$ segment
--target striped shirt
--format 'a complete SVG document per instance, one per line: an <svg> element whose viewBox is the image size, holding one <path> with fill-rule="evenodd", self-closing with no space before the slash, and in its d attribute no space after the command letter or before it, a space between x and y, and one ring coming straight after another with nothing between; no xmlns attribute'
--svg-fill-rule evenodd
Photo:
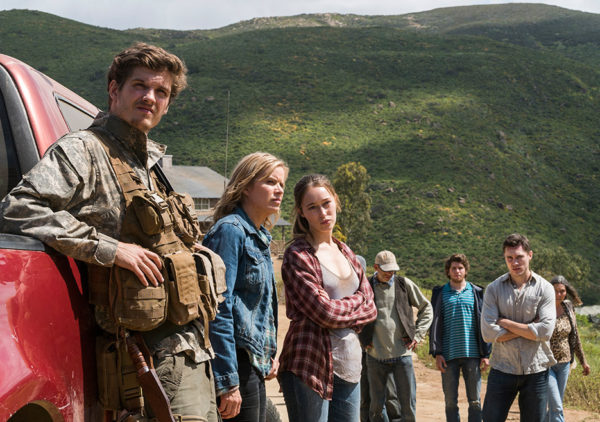
<svg viewBox="0 0 600 422"><path fill-rule="evenodd" d="M459 358L479 358L480 354L478 349L476 317L475 312L474 294L473 289L470 283L466 283L466 287L459 291L452 289L449 282L442 288L443 341L443 349L442 353L446 361Z"/></svg>

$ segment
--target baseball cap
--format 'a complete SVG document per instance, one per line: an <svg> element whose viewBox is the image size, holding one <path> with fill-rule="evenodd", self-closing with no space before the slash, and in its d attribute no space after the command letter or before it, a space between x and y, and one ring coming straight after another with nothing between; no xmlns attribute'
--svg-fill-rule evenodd
<svg viewBox="0 0 600 422"><path fill-rule="evenodd" d="M360 255L356 255L356 257L360 264L364 272L365 271L366 273L367 269L367 265L366 261L364 257Z"/></svg>
<svg viewBox="0 0 600 422"><path fill-rule="evenodd" d="M380 252L376 255L375 262L381 269L381 270L386 272L391 271L398 271L399 267L396 261L395 255L391 251L385 250Z"/></svg>

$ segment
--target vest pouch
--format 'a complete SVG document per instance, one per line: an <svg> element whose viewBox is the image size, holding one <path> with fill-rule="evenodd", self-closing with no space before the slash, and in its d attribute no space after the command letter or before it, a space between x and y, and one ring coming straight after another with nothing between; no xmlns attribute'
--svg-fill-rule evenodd
<svg viewBox="0 0 600 422"><path fill-rule="evenodd" d="M156 287L152 285L144 286L133 272L117 266L113 266L111 271L110 286L111 309L116 323L127 329L138 331L147 331L156 328L166 320L167 314L167 292L163 282Z"/></svg>
<svg viewBox="0 0 600 422"><path fill-rule="evenodd" d="M201 294L200 297L202 307L206 314L206 318L210 321L214 320L216 317L218 303L217 298L212 269L212 264L209 258L203 254L195 253L194 256L198 273L198 281Z"/></svg>
<svg viewBox="0 0 600 422"><path fill-rule="evenodd" d="M165 265L167 269L168 277L169 299L168 320L178 325L183 325L199 317L199 311L198 307L200 300L200 292L196 267L193 255L188 252L183 251L164 256Z"/></svg>
<svg viewBox="0 0 600 422"><path fill-rule="evenodd" d="M214 292L218 303L222 303L225 299L223 295L227 289L226 281L225 277L226 273L226 267L221 257L210 249L202 245L195 245L196 255L205 257L210 264L210 272L207 267L203 269L199 267L199 273L206 274L211 282L211 284L214 288Z"/></svg>
<svg viewBox="0 0 600 422"><path fill-rule="evenodd" d="M172 191L167 198L167 200L173 219L173 225L175 231L184 243L191 244L197 241L201 235L201 231L198 223L196 214L194 210L194 202L192 198L189 194L180 194Z"/></svg>
<svg viewBox="0 0 600 422"><path fill-rule="evenodd" d="M118 410L122 408L120 400L119 388L120 384L120 371L118 365L118 352L116 342L114 338L110 338L104 335L96 336L97 377L98 395L99 401L103 408L109 410Z"/></svg>
<svg viewBox="0 0 600 422"><path fill-rule="evenodd" d="M125 341L117 341L118 355L119 381L119 392L122 405L121 405L120 409L124 408L130 410L142 409L144 406L144 401L142 389L137 376L137 369L127 350Z"/></svg>
<svg viewBox="0 0 600 422"><path fill-rule="evenodd" d="M132 198L132 205L139 223L145 234L150 235L156 235L164 231L165 227L171 226L171 219L169 215L168 204L161 197L154 193L147 193L143 196L137 195Z"/></svg>

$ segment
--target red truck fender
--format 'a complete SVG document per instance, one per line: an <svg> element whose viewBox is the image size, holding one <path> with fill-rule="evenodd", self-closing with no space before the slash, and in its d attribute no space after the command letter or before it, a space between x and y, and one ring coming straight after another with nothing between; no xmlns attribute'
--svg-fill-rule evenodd
<svg viewBox="0 0 600 422"><path fill-rule="evenodd" d="M0 360L3 368L0 372L0 420L13 422L32 421L91 421L102 420L102 411L96 399L95 341L95 326L91 309L88 304L86 286L75 261L52 250L39 241L26 237L0 233ZM51 144L67 132L87 127L97 112L97 108L60 84L22 62L9 56L0 55L0 196L4 196L39 159Z"/></svg>

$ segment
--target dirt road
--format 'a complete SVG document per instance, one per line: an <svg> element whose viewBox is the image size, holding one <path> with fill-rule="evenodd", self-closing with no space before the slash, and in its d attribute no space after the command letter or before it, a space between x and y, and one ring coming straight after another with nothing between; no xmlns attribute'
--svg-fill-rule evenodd
<svg viewBox="0 0 600 422"><path fill-rule="evenodd" d="M441 385L441 378L439 372L429 368L417 361L415 356L414 362L417 381L417 422L445 422L444 397ZM278 409L283 422L288 422L286 407L276 380L267 381L267 393ZM565 415L567 422L600 422L600 415L578 410L567 409ZM279 328L278 343L280 351L289 322L285 316L285 306L281 305L279 309ZM460 411L463 421L467 419L468 405L463 383L461 380L459 395L459 403ZM519 421L518 407L515 402L508 417L508 421ZM482 386L482 397L485 397L485 382Z"/></svg>

